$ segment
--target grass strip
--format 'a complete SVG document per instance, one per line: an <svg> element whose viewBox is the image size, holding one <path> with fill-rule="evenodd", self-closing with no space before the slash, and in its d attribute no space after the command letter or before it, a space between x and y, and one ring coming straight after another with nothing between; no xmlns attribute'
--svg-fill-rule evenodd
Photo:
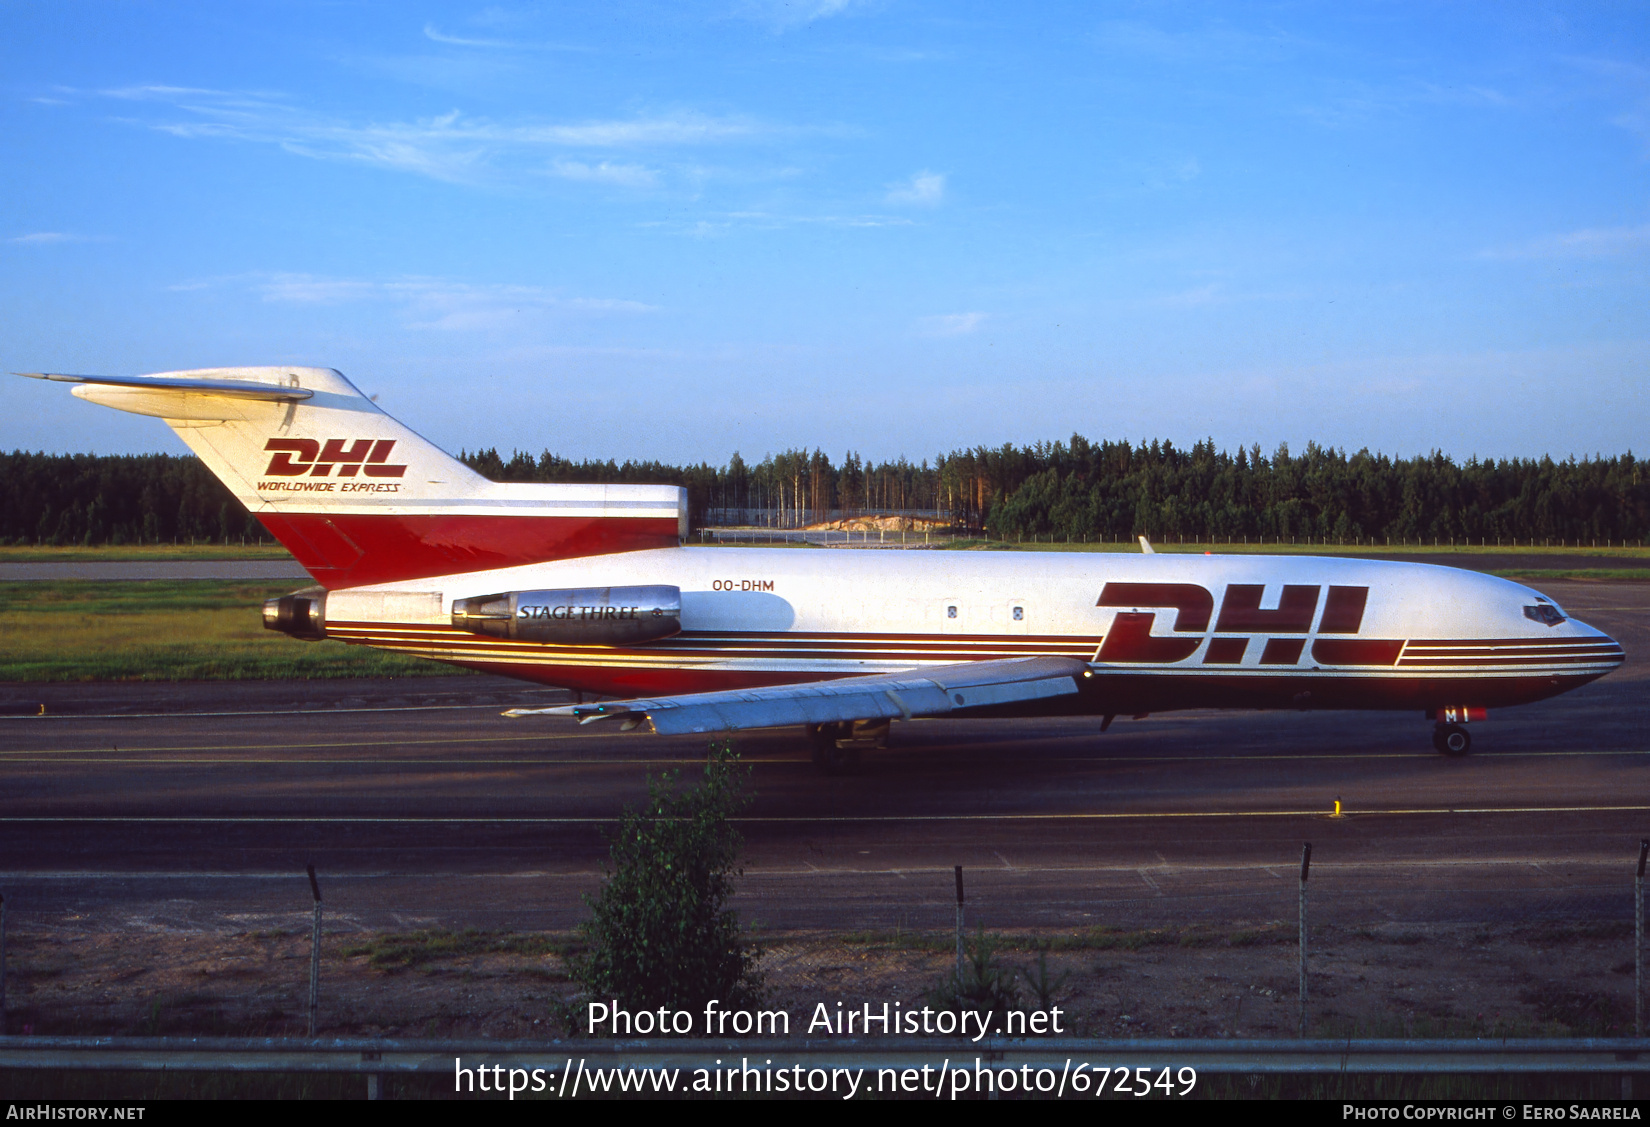
<svg viewBox="0 0 1650 1127"><path fill-rule="evenodd" d="M1650 568L1590 568L1579 569L1509 569L1491 570L1488 574L1512 579L1531 580L1627 581L1650 581Z"/></svg>
<svg viewBox="0 0 1650 1127"><path fill-rule="evenodd" d="M8 545L0 546L0 563L111 562L146 562L214 560L292 560L290 553L280 545L245 545L237 544L84 546L64 547Z"/></svg>
<svg viewBox="0 0 1650 1127"><path fill-rule="evenodd" d="M114 582L77 580L0 583L0 680L16 682L238 680L372 678L454 674L457 670L444 664L332 641L302 642L262 628L261 606L265 599L290 592L292 585L223 581L150 581Z"/></svg>

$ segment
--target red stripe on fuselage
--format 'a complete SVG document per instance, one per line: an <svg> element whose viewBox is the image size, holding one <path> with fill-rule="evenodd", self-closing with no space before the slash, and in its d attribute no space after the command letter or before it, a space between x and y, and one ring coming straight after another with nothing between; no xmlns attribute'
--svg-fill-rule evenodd
<svg viewBox="0 0 1650 1127"><path fill-rule="evenodd" d="M329 589L401 581L563 559L678 546L678 526L675 518L470 515L259 514L259 519L321 585Z"/></svg>

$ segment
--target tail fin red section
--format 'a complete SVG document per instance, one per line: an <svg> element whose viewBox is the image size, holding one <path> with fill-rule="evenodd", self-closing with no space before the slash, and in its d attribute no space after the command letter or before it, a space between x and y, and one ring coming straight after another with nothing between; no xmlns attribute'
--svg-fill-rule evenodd
<svg viewBox="0 0 1650 1127"><path fill-rule="evenodd" d="M334 369L265 367L198 370L139 377L44 376L77 385L73 393L92 402L164 419L314 577L327 588L389 582L573 557L678 545L686 531L686 491L676 486L510 484L490 482L386 414Z"/></svg>
<svg viewBox="0 0 1650 1127"><path fill-rule="evenodd" d="M598 515L570 516L517 510L513 512L418 513L326 512L258 512L260 521L324 587L336 588L498 568L541 561L679 545L681 538L677 516Z"/></svg>

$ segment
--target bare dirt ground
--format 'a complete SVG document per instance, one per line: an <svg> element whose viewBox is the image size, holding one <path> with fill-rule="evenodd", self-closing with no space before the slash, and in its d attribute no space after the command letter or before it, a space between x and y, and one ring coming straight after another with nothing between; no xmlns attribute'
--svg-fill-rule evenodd
<svg viewBox="0 0 1650 1127"><path fill-rule="evenodd" d="M1311 936L1309 1017L1313 1034L1364 1036L1626 1035L1632 1030L1631 930L1625 923L1576 923L1519 926L1437 925L1315 928ZM71 916L9 937L8 1031L39 1034L304 1036L310 943L307 927L250 925L213 931L180 929L137 917L113 929ZM1018 971L1019 1003L1026 1008L1059 1005L1064 1032L1089 1037L1270 1037L1295 1035L1299 1011L1294 922L1271 921L1216 928L1000 936L995 965ZM328 929L324 939L319 1031L322 1036L557 1038L576 1034L582 1006L565 957L577 942L569 935L437 931L390 934ZM765 938L770 1007L789 1012L792 1036L806 1036L815 1008L896 1002L919 1009L955 964L951 936L789 934ZM1039 943L1049 945L1044 999L1035 990Z"/></svg>

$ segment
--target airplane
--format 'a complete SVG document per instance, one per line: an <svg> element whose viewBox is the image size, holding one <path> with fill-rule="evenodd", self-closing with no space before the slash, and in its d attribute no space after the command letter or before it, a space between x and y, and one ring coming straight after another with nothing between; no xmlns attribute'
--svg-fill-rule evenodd
<svg viewBox="0 0 1650 1127"><path fill-rule="evenodd" d="M71 384L79 399L164 420L317 581L263 605L264 626L302 640L337 639L574 690L580 703L507 713L569 717L667 734L803 726L826 773L853 770L863 751L886 746L892 721L940 717L1099 716L1101 732L1116 718L1183 709L1415 710L1433 722L1433 747L1451 757L1471 751L1470 724L1496 709L1562 694L1612 671L1625 660L1621 645L1533 589L1501 578L1438 565L1328 557L1190 554L1108 553L840 551L689 546L686 490L672 486L491 483L388 415L336 370L308 367L240 367L121 377L18 373Z"/></svg>

